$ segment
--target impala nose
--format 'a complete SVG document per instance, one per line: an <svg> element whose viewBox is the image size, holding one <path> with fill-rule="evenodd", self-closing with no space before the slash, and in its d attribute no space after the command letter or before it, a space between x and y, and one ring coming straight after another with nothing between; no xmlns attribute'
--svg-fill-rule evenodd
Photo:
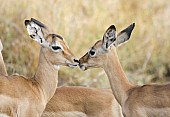
<svg viewBox="0 0 170 117"><path fill-rule="evenodd" d="M75 62L79 64L79 60L78 59L74 59L74 63Z"/></svg>

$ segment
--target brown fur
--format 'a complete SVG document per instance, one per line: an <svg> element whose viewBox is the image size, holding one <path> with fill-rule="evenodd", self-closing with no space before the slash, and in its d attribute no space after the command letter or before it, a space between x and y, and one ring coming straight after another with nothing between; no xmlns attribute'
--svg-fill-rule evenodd
<svg viewBox="0 0 170 117"><path fill-rule="evenodd" d="M48 102L45 110L42 115L42 117L105 117L103 116L112 117L121 117L121 110L119 105L112 94L112 91L109 89L101 89L89 88L77 86L69 86L67 87L63 87L57 88L55 93L51 100ZM0 71L2 73L7 70L6 69L5 66L1 66L5 64L4 63L3 59L0 58L0 67L2 67L2 71Z"/></svg>
<svg viewBox="0 0 170 117"><path fill-rule="evenodd" d="M121 117L121 110L119 105L112 94L112 91L109 89L101 89L89 88L77 86L70 86L66 87L63 87L57 88L54 96L53 97L49 102L46 107L45 112L59 112L59 113L63 111L66 112L72 112L76 111L81 112L85 114L89 117Z"/></svg>
<svg viewBox="0 0 170 117"><path fill-rule="evenodd" d="M122 68L117 55L115 46L113 46L109 49L106 51L102 49L103 45L102 41L98 41L92 48L94 48L98 50L95 57L86 57L90 55L87 53L81 58L80 59L80 67L85 67L84 70L89 68L96 67L102 67L105 71L109 79L114 96L122 107L123 112L125 117L170 117L170 92L169 94L170 88L170 84L163 84L157 85L159 84L153 84L141 86L135 86L130 83L127 79L125 74ZM127 33L131 34L130 29L132 32L134 25L131 25L131 27L129 27L122 32L118 35L117 39L118 43L120 38L122 44L122 40L127 41L130 36L129 34L129 37L126 33L127 29L129 32ZM119 45L114 44L117 46Z"/></svg>
<svg viewBox="0 0 170 117"><path fill-rule="evenodd" d="M50 49L46 47L42 47L41 50L39 58L39 62L37 70L35 74L32 78L28 78L21 76L16 75L8 76L0 75L0 113L5 114L12 117L40 117L47 103L52 97L54 94L57 87L58 79L58 70L54 69L54 65L63 65L68 66L68 63L66 63L66 60L70 62L71 64L75 64L73 61L74 57L64 42L60 43L65 49L63 51L56 53L54 52Z"/></svg>
<svg viewBox="0 0 170 117"><path fill-rule="evenodd" d="M15 97L11 102L15 102L14 104L10 103L6 98L6 108L3 104L3 112L11 116L16 116L12 114L17 114L17 116L31 116L35 117L34 113L31 109L26 113L20 114L25 110L27 110L26 107L35 109L36 108L43 108L46 103L40 107L41 100L43 100L39 94L39 90L37 91L38 86L36 85L42 84L43 88L48 89L41 93L43 98L51 97L52 92L49 92L51 85L55 85L55 81L50 78L56 78L56 84L58 80L57 77L57 73L51 73L51 77L50 75L48 79L45 79L49 76L43 72L50 70L49 66L45 64L42 65L42 63L46 62L43 58L50 60L51 63L55 64L59 64L66 65L60 61L64 61L63 58L72 62L74 57L68 47L64 41L61 37L59 38L53 34L47 34L46 40L50 43L56 42L56 41L60 43L65 51L57 53L57 57L53 52L48 49L44 48L41 49L41 52L45 52L44 56L40 55L40 63L38 69L34 78L30 79L25 78L21 76L11 76L2 78L1 83L7 83L5 85L9 87L2 86L6 89L0 90L5 92L0 92L1 93L5 93L8 89L8 97ZM42 116L47 117L84 117L121 117L120 107L112 94L111 95L112 91L109 89L99 89L80 87L61 87L56 90L55 94L48 104L45 111ZM4 65L3 59L0 59L0 67L2 67L2 71L0 71L3 74L6 69ZM8 86L8 81L10 83L11 87ZM43 77L40 81L39 77ZM21 107L19 106L20 102L22 105ZM25 23L28 24L29 21ZM16 82L18 85L17 87ZM47 84L50 83L50 85Z"/></svg>
<svg viewBox="0 0 170 117"><path fill-rule="evenodd" d="M73 86L75 87L63 87L57 88L55 94L52 98L47 105L45 110L42 115L42 117L122 117L121 112L119 104L117 102L112 94L111 95L112 91L109 89L97 89L93 88L77 87ZM15 82L13 83L18 82L16 83L23 84L18 87L18 89L23 89L18 91L19 94L21 91L21 96L16 97L20 97L24 94L30 95L30 97L36 97L35 91L30 94L27 94L31 88L31 85L36 84L34 80L30 81L30 88L27 92L26 90L28 89L24 89L22 88L26 86L24 85L29 83L29 79L21 78L18 77L20 76L14 76L15 78L13 79L19 79L19 81L13 81ZM67 51L68 52L64 51L68 57L68 58L72 58L67 55L72 54L68 49L67 46L64 46L66 44L60 39L56 38L52 38L51 33L47 38L50 43L57 41L61 43L63 46L65 51L66 49ZM0 72L2 74L4 74L6 70L2 56L0 56L0 66L2 69ZM14 87L10 87L8 90L12 91L16 87L15 84L13 84ZM11 77L4 77L4 80L11 79ZM18 93L14 92L12 93L14 94L8 93L14 96ZM26 113L29 114L24 116L32 116L31 113ZM7 110L12 114L11 110L7 108ZM22 79L24 83L19 83ZM37 96L37 101L39 100ZM36 100L34 99L30 98L32 99L30 100ZM33 102L29 102L34 104ZM53 55L48 55L51 56ZM20 100L19 98L18 101Z"/></svg>
<svg viewBox="0 0 170 117"><path fill-rule="evenodd" d="M64 112L60 111L62 112L44 112L42 116L40 117L89 117L87 116L85 115L87 114L83 114L85 113L75 111L71 112Z"/></svg>

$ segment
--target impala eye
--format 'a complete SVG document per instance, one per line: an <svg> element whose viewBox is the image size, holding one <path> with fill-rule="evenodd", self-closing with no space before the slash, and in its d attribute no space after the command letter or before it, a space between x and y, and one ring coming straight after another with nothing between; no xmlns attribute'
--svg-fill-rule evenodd
<svg viewBox="0 0 170 117"><path fill-rule="evenodd" d="M52 46L53 51L54 50L58 50L62 48L58 46L57 46Z"/></svg>
<svg viewBox="0 0 170 117"><path fill-rule="evenodd" d="M89 53L90 56L93 57L97 54L96 53L95 50L90 50Z"/></svg>

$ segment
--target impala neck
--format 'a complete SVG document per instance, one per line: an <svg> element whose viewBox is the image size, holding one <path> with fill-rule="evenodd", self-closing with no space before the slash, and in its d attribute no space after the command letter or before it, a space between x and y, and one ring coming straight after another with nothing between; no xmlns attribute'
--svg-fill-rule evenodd
<svg viewBox="0 0 170 117"><path fill-rule="evenodd" d="M6 75L7 76L8 75L6 69L3 58L1 51L0 52L0 72L2 75Z"/></svg>
<svg viewBox="0 0 170 117"><path fill-rule="evenodd" d="M45 96L45 101L47 102L51 99L54 94L57 87L58 81L58 70L55 69L53 65L49 62L47 56L46 57L44 53L45 49L44 51L42 47L41 49L39 59L39 63L38 65L37 72L36 72L34 77L35 79L38 83L40 87L43 92L44 98Z"/></svg>
<svg viewBox="0 0 170 117"><path fill-rule="evenodd" d="M126 76L122 68L120 63L115 49L112 49L107 55L107 59L105 64L104 65L104 69L109 79L110 84L114 95L117 100L118 101L121 106L127 98L128 96L128 90L132 88L133 86L134 85L130 84L126 77Z"/></svg>

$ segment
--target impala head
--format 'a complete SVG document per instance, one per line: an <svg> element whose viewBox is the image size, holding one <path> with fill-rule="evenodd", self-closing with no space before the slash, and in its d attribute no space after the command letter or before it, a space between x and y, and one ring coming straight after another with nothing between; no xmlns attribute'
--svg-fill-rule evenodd
<svg viewBox="0 0 170 117"><path fill-rule="evenodd" d="M116 36L116 29L114 25L111 25L106 31L103 36L103 39L96 42L89 50L85 55L81 57L79 61L80 63L80 68L83 70L85 70L92 67L103 67L104 62L107 61L107 57L110 51L115 49L122 44L127 41L128 41L131 35L131 33L135 26L134 22L133 24L132 24L123 30Z"/></svg>
<svg viewBox="0 0 170 117"><path fill-rule="evenodd" d="M42 51L48 60L52 65L62 65L66 66L73 67L77 66L79 64L78 60L77 60L69 49L63 38L59 35L55 34L49 34L48 31L47 27L42 23L38 21L35 19L31 18L30 20L25 20L25 25L27 29L28 33L32 39L38 42L42 47Z"/></svg>

